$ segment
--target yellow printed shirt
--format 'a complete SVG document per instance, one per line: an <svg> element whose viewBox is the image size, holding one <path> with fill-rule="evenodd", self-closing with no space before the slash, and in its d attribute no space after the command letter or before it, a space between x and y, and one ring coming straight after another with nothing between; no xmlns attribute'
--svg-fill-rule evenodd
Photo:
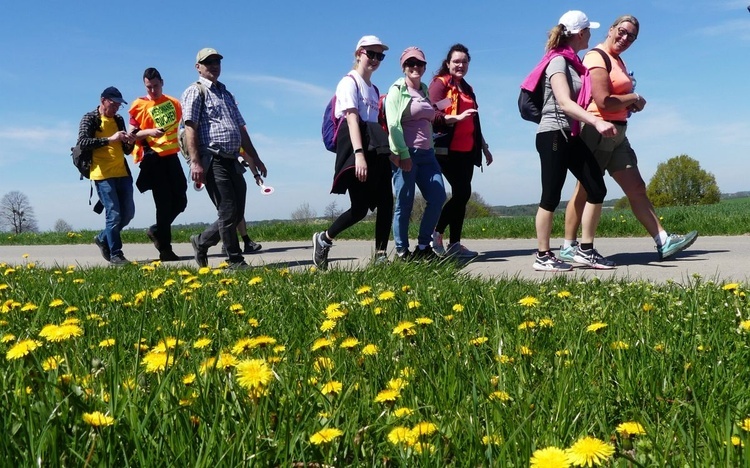
<svg viewBox="0 0 750 468"><path fill-rule="evenodd" d="M135 162L139 162L142 158L146 147L150 147L158 156L170 156L179 152L178 137L178 128L182 115L182 110L178 100L163 94L158 100L152 100L147 97L138 98L133 102L129 111L131 125L142 130L160 128L165 130L165 134L158 138L148 137L135 146L134 157Z"/></svg>
<svg viewBox="0 0 750 468"><path fill-rule="evenodd" d="M118 177L124 177L129 175L125 164L124 154L121 142L117 141L108 145L94 149L92 153L93 157L90 175L90 180L101 180ZM119 131L115 118L110 118L100 115L102 126L95 133L95 138L107 138Z"/></svg>

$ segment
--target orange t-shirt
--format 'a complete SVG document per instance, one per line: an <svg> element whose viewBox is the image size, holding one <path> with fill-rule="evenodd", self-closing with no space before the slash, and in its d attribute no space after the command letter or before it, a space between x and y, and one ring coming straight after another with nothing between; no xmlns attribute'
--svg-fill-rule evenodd
<svg viewBox="0 0 750 468"><path fill-rule="evenodd" d="M609 56L612 68L609 74L609 91L611 95L621 95L631 93L633 88L631 79L623 61L606 52L603 44L596 46L603 51ZM628 116L628 109L624 108L613 112L600 112L593 98L587 110L595 115L600 117L605 120L614 121L626 121ZM589 70L596 68L603 68L606 72L606 63L600 54L595 51L590 51L584 56L583 63Z"/></svg>
<svg viewBox="0 0 750 468"><path fill-rule="evenodd" d="M182 110L178 100L163 94L158 100L151 100L146 97L137 99L133 102L129 111L131 118L131 125L141 129L161 128L165 130L165 134L159 138L147 137L145 141L150 148L160 156L169 156L175 154L179 151L178 138L178 125L182 117ZM143 157L144 147L138 143L133 153L137 163Z"/></svg>

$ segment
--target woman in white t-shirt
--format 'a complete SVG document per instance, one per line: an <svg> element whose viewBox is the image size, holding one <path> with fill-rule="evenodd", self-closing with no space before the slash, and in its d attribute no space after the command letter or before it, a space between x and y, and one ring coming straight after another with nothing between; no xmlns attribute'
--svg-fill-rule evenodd
<svg viewBox="0 0 750 468"><path fill-rule="evenodd" d="M576 262L593 268L604 269L614 268L615 264L600 255L593 246L595 232L598 225L606 190L602 174L592 153L581 139L579 133L580 122L593 126L603 137L614 137L617 132L614 125L586 111L584 107L590 99L590 85L588 74L576 53L587 48L591 34L590 29L599 27L599 23L591 22L582 11L569 11L562 16L556 26L550 32L546 46L548 62L544 74L544 103L541 120L536 134L536 147L540 157L541 167L542 194L535 221L538 245L533 268L539 271L570 271L572 266L556 258L550 249L550 240L554 213L560 201L561 193L568 170L576 177L587 192L587 201L584 209L581 242L578 246L574 256Z"/></svg>
<svg viewBox="0 0 750 468"><path fill-rule="evenodd" d="M341 232L362 220L370 210L376 210L375 237L375 261L379 262L387 260L386 251L392 222L393 202L390 178L391 174L387 133L378 125L379 101L379 91L371 82L372 73L378 69L388 48L377 36L367 35L359 40L354 52L355 61L353 70L341 79L336 90L335 117L341 119L336 136L336 158L334 179L331 192L341 194L348 192L351 204L350 208L339 216L327 230L313 234L313 262L320 270L328 267L328 254L334 238Z"/></svg>

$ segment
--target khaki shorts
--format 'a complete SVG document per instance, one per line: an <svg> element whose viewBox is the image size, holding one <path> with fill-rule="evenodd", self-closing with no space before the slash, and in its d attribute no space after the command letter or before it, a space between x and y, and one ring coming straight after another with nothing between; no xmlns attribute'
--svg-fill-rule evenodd
<svg viewBox="0 0 750 468"><path fill-rule="evenodd" d="M606 171L611 175L615 172L626 169L637 167L637 157L628 140L626 134L627 125L614 124L618 132L616 136L611 138L602 137L592 125L584 125L581 132L581 137L591 151L594 155L601 169L602 173Z"/></svg>

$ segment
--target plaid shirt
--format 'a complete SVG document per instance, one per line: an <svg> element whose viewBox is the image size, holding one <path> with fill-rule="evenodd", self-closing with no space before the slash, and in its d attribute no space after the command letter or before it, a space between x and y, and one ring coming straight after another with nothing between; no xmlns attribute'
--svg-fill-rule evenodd
<svg viewBox="0 0 750 468"><path fill-rule="evenodd" d="M197 123L199 145L201 149L209 146L216 147L227 153L239 155L239 150L241 146L241 136L240 129L245 126L245 122L238 108L233 95L226 89L225 85L219 82L214 83L202 77L198 77L205 88L205 103L202 102L201 94L197 84L192 85L186 89L181 98L184 121Z"/></svg>

